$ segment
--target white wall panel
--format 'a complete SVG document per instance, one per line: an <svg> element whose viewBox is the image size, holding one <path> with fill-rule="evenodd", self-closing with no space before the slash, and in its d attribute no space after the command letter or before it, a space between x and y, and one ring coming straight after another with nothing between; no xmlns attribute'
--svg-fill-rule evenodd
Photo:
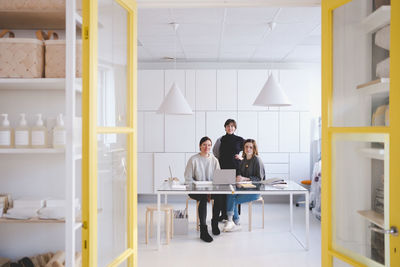
<svg viewBox="0 0 400 267"><path fill-rule="evenodd" d="M186 83L186 88L185 97L193 111L196 109L195 101L196 97L195 95L196 93L196 71L194 70L187 70L185 71Z"/></svg>
<svg viewBox="0 0 400 267"><path fill-rule="evenodd" d="M174 82L177 84L181 91L184 96L185 96L186 88L185 90L186 86L185 71L183 70L165 70L165 79L164 86L165 96L167 95L171 88Z"/></svg>
<svg viewBox="0 0 400 267"><path fill-rule="evenodd" d="M164 92L164 70L139 70L138 73L138 110L157 110L161 104L163 100Z"/></svg>
<svg viewBox="0 0 400 267"><path fill-rule="evenodd" d="M195 115L165 115L165 152L194 152L196 140L195 139Z"/></svg>
<svg viewBox="0 0 400 267"><path fill-rule="evenodd" d="M154 112L145 112L144 115L144 152L164 152L164 114L157 114Z"/></svg>
<svg viewBox="0 0 400 267"><path fill-rule="evenodd" d="M138 119L137 126L137 138L138 152L144 152L144 130L145 132L144 125L144 112L138 112L137 115L137 121Z"/></svg>
<svg viewBox="0 0 400 267"><path fill-rule="evenodd" d="M308 112L301 112L300 115L300 152L310 152L310 144L311 140L310 133L311 129L310 118L310 113Z"/></svg>
<svg viewBox="0 0 400 267"><path fill-rule="evenodd" d="M197 70L196 73L196 110L216 110L216 70Z"/></svg>
<svg viewBox="0 0 400 267"><path fill-rule="evenodd" d="M186 165L188 161L190 158L191 157L194 155L199 154L197 153L185 153L185 167L186 169Z"/></svg>
<svg viewBox="0 0 400 267"><path fill-rule="evenodd" d="M289 153L260 153L259 156L260 156L264 163L289 163Z"/></svg>
<svg viewBox="0 0 400 267"><path fill-rule="evenodd" d="M198 145L197 145L202 137L206 136L206 113L204 112L196 112L195 116L196 116L196 137L195 136L196 149L198 149Z"/></svg>
<svg viewBox="0 0 400 267"><path fill-rule="evenodd" d="M309 153L291 153L290 156L290 180L300 183L302 179L303 180L310 179L310 157Z"/></svg>
<svg viewBox="0 0 400 267"><path fill-rule="evenodd" d="M154 173L153 158L153 153L138 153L138 175L137 179L138 187L138 193L141 194L149 194L153 193L153 177Z"/></svg>
<svg viewBox="0 0 400 267"><path fill-rule="evenodd" d="M250 139L255 139L258 145L258 116L257 112L238 112L238 119L237 123L238 125L237 134L245 139L252 138Z"/></svg>
<svg viewBox="0 0 400 267"><path fill-rule="evenodd" d="M279 152L299 152L299 134L300 136L299 129L299 112L280 112L279 117L280 115L279 122Z"/></svg>
<svg viewBox="0 0 400 267"><path fill-rule="evenodd" d="M238 87L237 78L237 70L217 70L217 110L237 110L237 85Z"/></svg>
<svg viewBox="0 0 400 267"><path fill-rule="evenodd" d="M279 80L282 88L284 90L292 104L291 106L285 107L281 107L281 110L285 110L308 111L310 108L310 91L311 93L310 75L308 70L280 70Z"/></svg>
<svg viewBox="0 0 400 267"><path fill-rule="evenodd" d="M206 115L206 135L212 139L214 145L216 141L216 140L223 135L225 135L225 131L224 124L227 119L235 119L237 122L237 116L236 112L207 112Z"/></svg>
<svg viewBox="0 0 400 267"><path fill-rule="evenodd" d="M279 121L278 112L259 112L258 117L259 136L258 137L259 152L278 152L279 146Z"/></svg>
<svg viewBox="0 0 400 267"><path fill-rule="evenodd" d="M265 169L266 173L272 174L281 173L289 173L289 164L264 164Z"/></svg>
<svg viewBox="0 0 400 267"><path fill-rule="evenodd" d="M267 77L268 71L266 70L238 70L238 110L266 110L268 109L265 107L252 106L255 100L262 88L266 81L268 76Z"/></svg>
<svg viewBox="0 0 400 267"><path fill-rule="evenodd" d="M171 166L173 176L178 178L182 184L184 181L185 159L185 153L154 153L154 194L157 188L161 185L164 180L170 176L169 171L169 166Z"/></svg>

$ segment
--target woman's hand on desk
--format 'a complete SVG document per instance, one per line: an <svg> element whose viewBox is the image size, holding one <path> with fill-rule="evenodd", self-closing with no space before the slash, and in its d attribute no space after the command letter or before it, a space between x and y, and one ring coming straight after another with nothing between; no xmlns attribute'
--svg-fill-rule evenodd
<svg viewBox="0 0 400 267"><path fill-rule="evenodd" d="M244 177L240 175L239 175L237 176L236 177L236 182L250 181L250 178Z"/></svg>

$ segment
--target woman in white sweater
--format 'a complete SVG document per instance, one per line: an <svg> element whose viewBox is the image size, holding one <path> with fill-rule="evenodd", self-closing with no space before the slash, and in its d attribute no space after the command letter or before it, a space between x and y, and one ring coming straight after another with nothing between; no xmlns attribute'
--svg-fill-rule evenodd
<svg viewBox="0 0 400 267"><path fill-rule="evenodd" d="M189 159L184 174L186 183L191 183L194 181L212 181L215 169L220 169L218 160L210 153L212 142L209 137L202 137L199 144L200 152ZM212 220L212 233L215 235L219 235L220 231L218 227L218 218L222 203L221 199L221 195L194 194L189 194L190 198L194 199L199 201L198 211L200 223L200 238L206 242L212 242L213 238L209 235L206 222L207 212L207 203L211 198L214 199L213 215Z"/></svg>

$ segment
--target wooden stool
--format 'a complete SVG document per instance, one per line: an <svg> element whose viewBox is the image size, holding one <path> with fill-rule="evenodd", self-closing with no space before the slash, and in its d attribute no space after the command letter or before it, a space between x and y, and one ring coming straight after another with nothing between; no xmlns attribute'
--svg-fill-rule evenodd
<svg viewBox="0 0 400 267"><path fill-rule="evenodd" d="M262 202L262 227L264 230L264 201L261 195L258 199L250 202L249 202L248 206L249 205L248 211L249 213L249 231L253 230L252 229L252 206L253 202L257 202L258 201Z"/></svg>
<svg viewBox="0 0 400 267"><path fill-rule="evenodd" d="M166 241L168 245L169 243L169 239L173 237L173 208L171 205L161 204L160 207L160 211L166 212L165 213L165 225ZM146 226L145 232L146 244L148 244L148 218L150 213L150 238L153 234L153 212L157 210L157 206L158 205L154 204L146 207L146 219L145 228Z"/></svg>
<svg viewBox="0 0 400 267"><path fill-rule="evenodd" d="M195 200L196 202L196 230L199 231L199 216L198 211L199 201L191 198L190 199L189 195L186 201L186 214L188 214L188 204L189 200ZM211 199L212 209L214 206L214 201L215 200Z"/></svg>

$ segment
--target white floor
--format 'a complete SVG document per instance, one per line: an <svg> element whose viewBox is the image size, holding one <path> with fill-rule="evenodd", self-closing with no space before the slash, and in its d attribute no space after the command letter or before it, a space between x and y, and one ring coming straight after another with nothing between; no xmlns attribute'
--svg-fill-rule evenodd
<svg viewBox="0 0 400 267"><path fill-rule="evenodd" d="M165 235L162 230L162 249L158 251L156 245L156 229L147 246L145 242L145 210L147 203L139 203L139 216L138 226L139 250L138 261L140 267L149 266L172 266L176 267L183 266L223 266L229 263L229 267L238 266L307 267L315 267L320 266L321 254L321 247L320 222L310 213L310 247L307 252L293 236L289 231L289 204L265 204L265 229L261 228L262 215L261 210L261 204L253 204L253 232L248 232L248 204L242 205L241 225L243 229L239 232L229 233L222 233L218 236L213 236L214 242L206 243L199 239L199 234L195 228L195 202L190 200L189 213L189 233L185 235L175 235L169 245L165 245ZM294 207L294 233L305 243L305 228L304 207ZM184 209L185 203L170 203L176 209ZM208 205L208 219L209 231L211 235L210 219L211 215L211 205ZM165 217L162 216L162 223ZM219 224L221 229L223 225Z"/></svg>

